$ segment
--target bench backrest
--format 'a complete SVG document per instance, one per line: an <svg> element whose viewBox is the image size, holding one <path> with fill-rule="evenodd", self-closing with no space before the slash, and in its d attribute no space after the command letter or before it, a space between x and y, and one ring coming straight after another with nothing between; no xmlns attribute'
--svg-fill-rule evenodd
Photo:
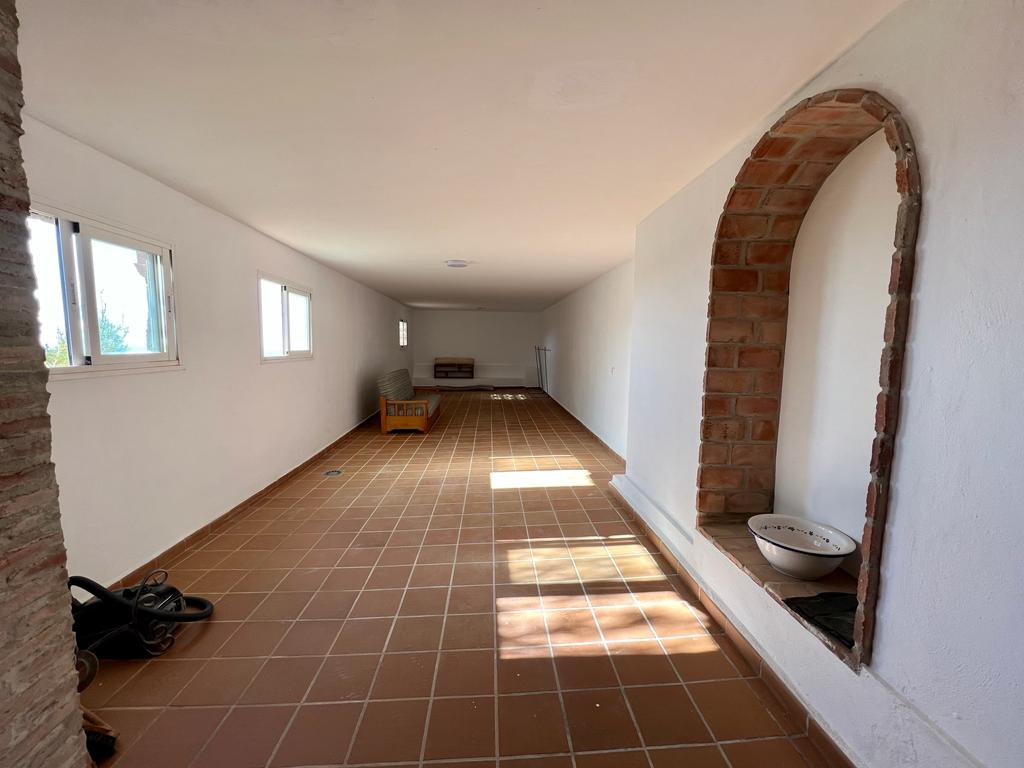
<svg viewBox="0 0 1024 768"><path fill-rule="evenodd" d="M380 396L390 400L409 400L414 398L415 394L409 371L405 369L397 369L381 376L377 380Z"/></svg>

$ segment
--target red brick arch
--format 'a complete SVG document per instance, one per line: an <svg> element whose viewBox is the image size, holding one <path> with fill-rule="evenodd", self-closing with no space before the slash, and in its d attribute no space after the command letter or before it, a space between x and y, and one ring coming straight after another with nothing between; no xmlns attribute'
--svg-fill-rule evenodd
<svg viewBox="0 0 1024 768"><path fill-rule="evenodd" d="M921 185L914 145L906 122L894 106L872 90L844 89L819 94L795 105L760 139L739 171L718 224L712 259L697 505L699 523L722 522L772 510L783 363L785 348L791 256L802 221L822 184L845 157L869 136L882 129L895 156L897 190L900 194L881 359L880 381L862 547L861 600L857 631L860 657L869 652L893 447L897 424L903 353L906 335L921 196Z"/></svg>

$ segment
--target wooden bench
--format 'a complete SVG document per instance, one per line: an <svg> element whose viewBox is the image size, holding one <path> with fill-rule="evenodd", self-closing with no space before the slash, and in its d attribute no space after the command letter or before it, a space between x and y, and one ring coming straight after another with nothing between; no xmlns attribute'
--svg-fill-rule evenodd
<svg viewBox="0 0 1024 768"><path fill-rule="evenodd" d="M402 429L412 429L427 433L440 415L441 394L435 393L417 393L412 385L410 373L405 368L390 372L378 378L381 427L381 432L385 434L393 430Z"/></svg>

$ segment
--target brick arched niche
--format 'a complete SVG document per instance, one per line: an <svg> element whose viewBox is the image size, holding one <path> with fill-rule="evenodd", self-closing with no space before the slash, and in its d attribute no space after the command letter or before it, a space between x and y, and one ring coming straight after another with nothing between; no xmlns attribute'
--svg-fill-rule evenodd
<svg viewBox="0 0 1024 768"><path fill-rule="evenodd" d="M795 105L760 139L741 168L729 194L717 228L712 260L697 499L699 524L742 521L753 514L772 511L791 259L800 226L819 189L838 164L864 140L881 129L895 155L895 182L900 196L881 356L879 384L858 589L860 604L856 621L854 659L857 665L869 659L881 548L887 506L889 479L898 415L903 351L906 335L922 187L914 147L906 122L894 106L876 93L855 88L820 93Z"/></svg>

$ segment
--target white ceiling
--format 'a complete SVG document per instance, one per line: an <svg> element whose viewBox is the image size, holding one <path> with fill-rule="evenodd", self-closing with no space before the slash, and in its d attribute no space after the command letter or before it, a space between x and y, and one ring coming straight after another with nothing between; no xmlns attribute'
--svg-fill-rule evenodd
<svg viewBox="0 0 1024 768"><path fill-rule="evenodd" d="M740 139L754 124L899 4L900 0L351 0L18 0L27 113L403 302L415 305L539 310L632 255L635 224ZM468 258L471 268L455 271L441 266L445 258Z"/></svg>

